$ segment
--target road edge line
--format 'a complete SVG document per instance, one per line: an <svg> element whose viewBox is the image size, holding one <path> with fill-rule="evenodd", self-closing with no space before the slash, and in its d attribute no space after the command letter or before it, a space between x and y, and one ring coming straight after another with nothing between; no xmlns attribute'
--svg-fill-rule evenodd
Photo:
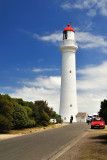
<svg viewBox="0 0 107 160"><path fill-rule="evenodd" d="M74 139L72 143L71 141L68 145L62 147L62 149L61 147L59 151L58 149L58 152L53 155L46 160L55 160L60 157L60 156L66 152L71 148L79 141L82 140L80 139L84 137L90 132L86 132L86 133L77 138L77 140Z"/></svg>

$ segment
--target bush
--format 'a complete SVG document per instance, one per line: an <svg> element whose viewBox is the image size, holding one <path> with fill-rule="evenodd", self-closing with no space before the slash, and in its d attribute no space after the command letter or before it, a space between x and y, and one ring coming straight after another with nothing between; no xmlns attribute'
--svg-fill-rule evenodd
<svg viewBox="0 0 107 160"><path fill-rule="evenodd" d="M12 124L11 120L10 120L4 116L5 115L0 114L0 132L4 131L5 130L10 130L11 129L13 124Z"/></svg>
<svg viewBox="0 0 107 160"><path fill-rule="evenodd" d="M22 106L18 105L16 106L14 106L14 112L13 116L14 120L14 128L17 129L21 129L27 127L28 121L28 117L26 109L25 110Z"/></svg>
<svg viewBox="0 0 107 160"><path fill-rule="evenodd" d="M41 125L46 126L48 126L50 118L46 112L44 110L41 115L41 117L40 121Z"/></svg>
<svg viewBox="0 0 107 160"><path fill-rule="evenodd" d="M27 106L24 106L24 110L25 108L29 117L33 114L31 113L33 113L31 108Z"/></svg>
<svg viewBox="0 0 107 160"><path fill-rule="evenodd" d="M57 116L56 112L52 110L54 109L48 107L48 103L46 101L40 100L34 102L36 103L31 102L23 101L23 99L19 98L12 98L8 95L1 95L0 93L0 131L4 130L17 129L22 129L28 127L33 127L36 125L47 126L49 123L50 118L55 118L59 123L61 120L61 118L58 114Z"/></svg>
<svg viewBox="0 0 107 160"><path fill-rule="evenodd" d="M28 122L27 127L30 128L37 126L36 125L36 124L35 120L33 120L29 119Z"/></svg>
<svg viewBox="0 0 107 160"><path fill-rule="evenodd" d="M1 95L0 93L0 131L6 130L10 130L12 128L13 124L13 105L11 101L11 98L7 95Z"/></svg>

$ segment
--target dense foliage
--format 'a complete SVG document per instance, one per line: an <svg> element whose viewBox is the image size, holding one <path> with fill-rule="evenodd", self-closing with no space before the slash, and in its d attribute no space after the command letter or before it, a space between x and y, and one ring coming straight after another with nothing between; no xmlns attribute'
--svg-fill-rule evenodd
<svg viewBox="0 0 107 160"><path fill-rule="evenodd" d="M4 96L0 94L0 131L3 130L10 130L13 126L13 110L14 112L13 104L10 97L7 95Z"/></svg>
<svg viewBox="0 0 107 160"><path fill-rule="evenodd" d="M99 112L99 116L101 116L104 120L106 123L107 125L107 100L105 100L101 102L100 111Z"/></svg>
<svg viewBox="0 0 107 160"><path fill-rule="evenodd" d="M57 114L56 113L53 109L48 107L48 103L45 101L40 100L33 102L35 103L31 102L23 101L23 99L17 98L12 98L8 95L1 95L0 93L0 132L5 131L3 130L17 129L21 129L30 127L41 126L46 126L50 124L50 119L53 118L57 120L57 123L60 123L61 121L61 116Z"/></svg>

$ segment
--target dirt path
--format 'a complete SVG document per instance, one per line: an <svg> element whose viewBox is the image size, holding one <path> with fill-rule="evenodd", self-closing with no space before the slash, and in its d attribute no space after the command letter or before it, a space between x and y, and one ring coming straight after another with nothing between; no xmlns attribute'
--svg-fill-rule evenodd
<svg viewBox="0 0 107 160"><path fill-rule="evenodd" d="M88 134L84 137L76 144L72 147L64 154L58 158L56 159L59 160L107 160L107 125L105 130L99 129L92 130L90 129Z"/></svg>

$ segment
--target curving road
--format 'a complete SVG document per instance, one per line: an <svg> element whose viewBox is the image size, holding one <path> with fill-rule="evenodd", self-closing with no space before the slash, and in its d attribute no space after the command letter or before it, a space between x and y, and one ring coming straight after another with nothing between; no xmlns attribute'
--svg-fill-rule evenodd
<svg viewBox="0 0 107 160"><path fill-rule="evenodd" d="M0 160L47 160L54 156L57 153L63 148L70 144L74 143L77 139L87 132L87 131L89 128L89 126L85 123L72 123L74 124L67 125L62 127L49 130L41 132L31 134L17 137L5 140L1 140L0 143Z"/></svg>

